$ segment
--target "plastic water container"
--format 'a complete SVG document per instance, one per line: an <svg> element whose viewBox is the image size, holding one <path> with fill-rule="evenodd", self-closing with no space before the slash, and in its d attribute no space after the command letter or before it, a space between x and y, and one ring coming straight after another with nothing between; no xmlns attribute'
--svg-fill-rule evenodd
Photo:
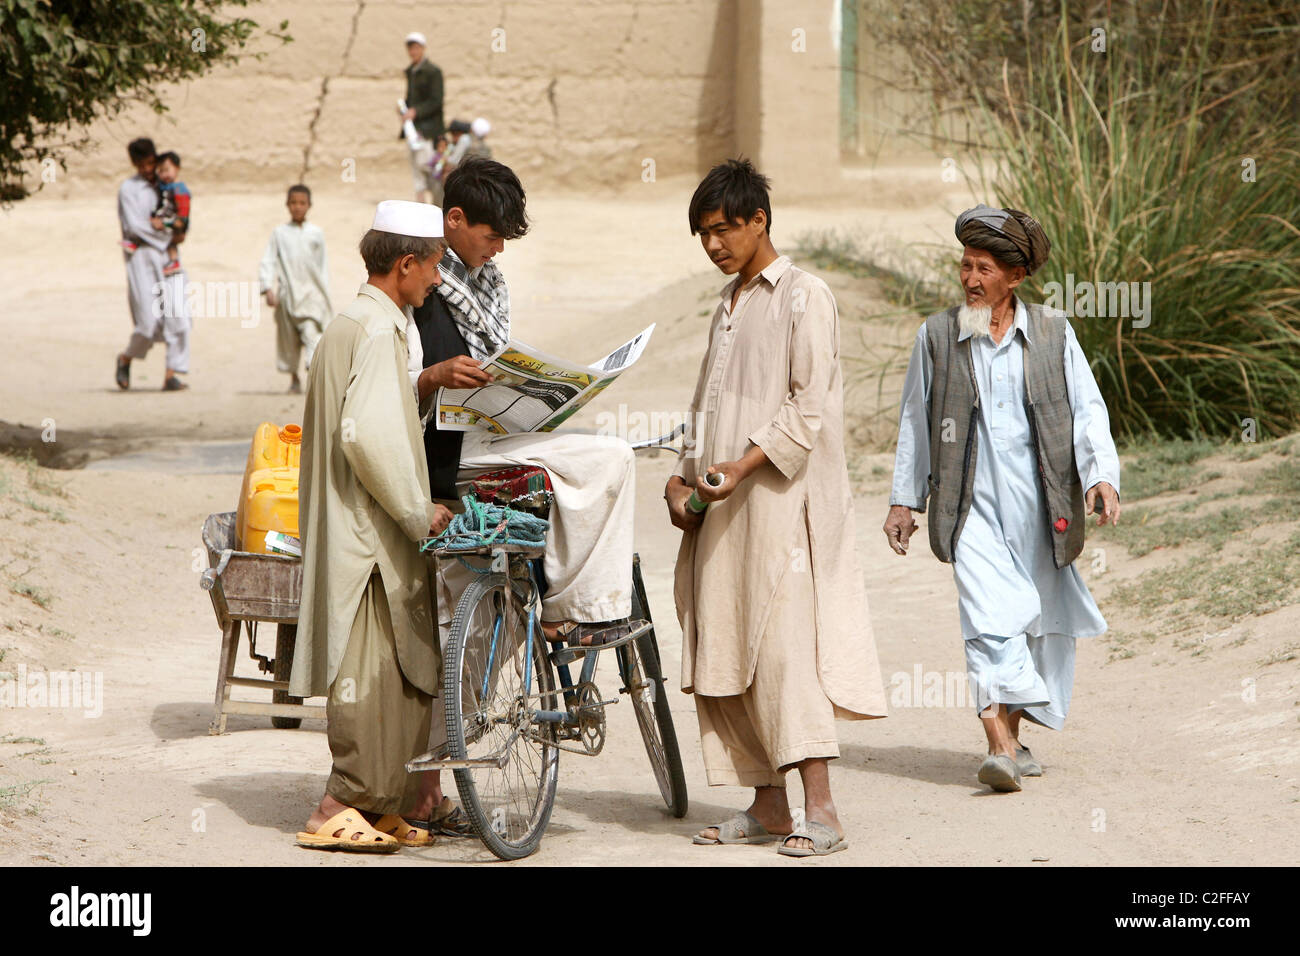
<svg viewBox="0 0 1300 956"><path fill-rule="evenodd" d="M273 531L298 537L298 486L302 431L298 424L287 424L281 427L265 421L257 427L252 440L237 509L236 526L236 546L239 550L256 553L268 553L265 542L266 533Z"/></svg>

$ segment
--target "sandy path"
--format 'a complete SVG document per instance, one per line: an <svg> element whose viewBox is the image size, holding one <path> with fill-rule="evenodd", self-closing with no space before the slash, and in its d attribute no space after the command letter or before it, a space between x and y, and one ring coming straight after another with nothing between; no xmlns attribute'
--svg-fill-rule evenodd
<svg viewBox="0 0 1300 956"><path fill-rule="evenodd" d="M97 720L63 710L0 710L0 735L41 738L42 744L0 743L0 785L46 780L0 818L0 863L414 865L487 859L475 841L448 843L380 862L302 852L290 839L319 795L330 760L321 723L281 732L261 718L231 718L227 736L207 737L220 633L191 563L203 517L233 507L238 475L155 470L61 472L70 498L53 501L70 519L64 524L6 500L1 564L46 588L54 600L47 611L5 589L0 595L2 670L73 668L103 672L105 708ZM965 700L895 707L888 720L845 725L834 781L852 847L824 864L1284 864L1295 856L1280 833L1294 832L1298 762L1295 671L1257 662L1300 625L1300 608L1264 618L1257 641L1198 659L1162 648L1107 665L1107 647L1097 640L1081 646L1073 714L1067 732L1026 734L1048 771L1019 795L992 797L974 781L983 737ZM269 323L247 330L230 320L199 323L193 391L179 396L112 390L109 360L127 331L121 273L101 201L20 206L3 225L7 240L19 229L25 244L6 264L25 280L0 286L0 323L18 361L1 387L4 419L118 438L161 434L242 441L257 420L296 418L298 403L280 394ZM595 357L653 318L665 322L650 356L602 399L601 409L672 410L689 396L701 348L711 279L699 279L701 254L682 226L683 195L670 208L636 199L604 204L542 198L536 201L537 232L503 260L514 290L520 335L542 347ZM686 822L665 817L627 704L611 708L609 743L597 759L563 755L556 812L540 853L519 865L568 863L783 864L770 848L696 848L688 834L743 804L743 791L705 787L691 698L670 696L686 763L692 810ZM884 675L962 670L951 573L926 552L923 535L906 560L888 553L877 530L887 500L878 479L864 489L857 529ZM637 538L667 674L677 674L680 638L672 611L670 574L678 537L662 517L660 493L672 461L665 455L642 458L638 478ZM230 221L188 244L192 271L226 278L249 272L277 215L278 197L229 195ZM786 237L806 228L907 220L914 235L929 227L907 209L780 209ZM317 198L334 260L336 305L346 302L353 280L344 226L370 199ZM595 266L610 216L639 223L631 252ZM75 241L87 257L66 281L41 265ZM150 385L160 381L160 354L149 358ZM1254 678L1255 701L1243 701L1242 678ZM15 487L23 485L21 468L5 465ZM862 466L889 465L888 456L874 456ZM559 231L569 245L541 240Z"/></svg>

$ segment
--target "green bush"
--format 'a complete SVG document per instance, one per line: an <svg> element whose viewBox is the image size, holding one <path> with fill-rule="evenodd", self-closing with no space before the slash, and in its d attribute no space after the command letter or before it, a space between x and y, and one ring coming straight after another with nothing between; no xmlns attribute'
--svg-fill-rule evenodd
<svg viewBox="0 0 1300 956"><path fill-rule="evenodd" d="M936 96L965 99L984 148L973 158L989 175L977 182L990 202L1028 211L1042 222L1053 244L1051 260L1022 287L1026 300L1051 302L1052 285L1150 283L1150 316L1076 316L1072 320L1121 436L1231 437L1241 432L1243 418L1255 418L1261 438L1300 429L1300 125L1296 121L1300 71L1300 15L1292 4L1270 3L1230 6L1184 0L1141 1L1120 7L1062 2L1055 12L998 19L987 5L919 3L914 19L932 10L944 36L958 37L950 53L919 30L895 30L914 56L943 67L931 70ZM1095 49L1094 26L1107 30L1105 53ZM1247 181L1246 160L1253 162L1254 181Z"/></svg>

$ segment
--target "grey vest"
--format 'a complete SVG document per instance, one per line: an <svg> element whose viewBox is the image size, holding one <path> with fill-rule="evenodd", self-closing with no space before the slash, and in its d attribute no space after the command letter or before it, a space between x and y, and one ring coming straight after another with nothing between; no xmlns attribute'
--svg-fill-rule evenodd
<svg viewBox="0 0 1300 956"><path fill-rule="evenodd" d="M926 319L928 349L934 367L929 407L930 469L928 495L930 502L929 535L932 551L942 561L950 564L970 507L978 449L979 394L970 353L970 339L958 343L957 306ZM1064 360L1065 316L1040 305L1026 304L1030 342L1024 342L1024 399L1046 504L1045 533L1051 537L1055 567L1065 568L1081 553L1084 542L1084 497L1075 462L1073 438L1073 416L1065 377Z"/></svg>

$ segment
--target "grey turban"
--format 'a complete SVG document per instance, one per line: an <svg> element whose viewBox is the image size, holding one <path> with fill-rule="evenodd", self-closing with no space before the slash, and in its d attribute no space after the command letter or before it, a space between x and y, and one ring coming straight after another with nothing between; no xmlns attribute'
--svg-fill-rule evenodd
<svg viewBox="0 0 1300 956"><path fill-rule="evenodd" d="M1032 274L1046 262L1050 252L1051 244L1040 224L1028 214L1014 209L997 209L981 204L958 215L955 226L955 236L963 245L985 250L992 253L996 258L1013 266L1018 265L1026 268L1027 273Z"/></svg>

